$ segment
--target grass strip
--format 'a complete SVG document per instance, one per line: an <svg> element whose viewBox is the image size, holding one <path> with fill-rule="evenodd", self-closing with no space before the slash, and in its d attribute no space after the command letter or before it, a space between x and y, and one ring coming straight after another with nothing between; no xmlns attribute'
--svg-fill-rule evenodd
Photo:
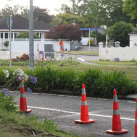
<svg viewBox="0 0 137 137"><path fill-rule="evenodd" d="M58 52L61 53L66 53L70 54L83 55L88 55L95 56L99 56L99 51L66 51L62 52Z"/></svg>
<svg viewBox="0 0 137 137"><path fill-rule="evenodd" d="M128 61L122 61L118 62L112 61L104 61L100 60L102 61L86 61L88 62L102 65L116 65L129 66L137 66L137 61L132 62Z"/></svg>
<svg viewBox="0 0 137 137"><path fill-rule="evenodd" d="M65 137L77 137L76 135L67 133L63 131L58 130L57 128L53 127L54 123L47 119L45 123L39 120L38 117L30 116L28 115L27 117L25 114L21 114L14 112L9 112L5 110L0 108L0 137L21 137L30 136L28 137L35 136L42 137L49 136L58 137L56 136ZM51 126L50 130L47 130L47 128L45 128L45 124L48 128Z"/></svg>

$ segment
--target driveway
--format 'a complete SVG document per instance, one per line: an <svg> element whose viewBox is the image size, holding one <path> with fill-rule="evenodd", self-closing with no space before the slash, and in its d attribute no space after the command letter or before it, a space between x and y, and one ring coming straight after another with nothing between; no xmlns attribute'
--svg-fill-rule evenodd
<svg viewBox="0 0 137 137"><path fill-rule="evenodd" d="M89 46L85 45L84 46L80 46L75 50L78 51L89 51ZM90 46L90 51L99 51L99 46Z"/></svg>

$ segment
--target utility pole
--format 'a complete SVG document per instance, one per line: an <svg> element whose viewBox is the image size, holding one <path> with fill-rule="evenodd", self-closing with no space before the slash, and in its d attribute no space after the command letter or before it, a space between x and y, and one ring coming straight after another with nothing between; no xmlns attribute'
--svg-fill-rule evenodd
<svg viewBox="0 0 137 137"><path fill-rule="evenodd" d="M33 25L34 27L33 22L33 0L30 0L30 11L29 26L29 69L34 70L34 42L33 29Z"/></svg>
<svg viewBox="0 0 137 137"><path fill-rule="evenodd" d="M11 68L11 30L13 22L11 15L9 13L9 15L6 22L9 29L9 33L10 37L9 41L10 55L10 70ZM8 54L8 53L7 52L7 54Z"/></svg>
<svg viewBox="0 0 137 137"><path fill-rule="evenodd" d="M11 25L12 27L11 18L11 14L10 16L10 20L9 18L10 22L9 25L10 23L9 27L10 25L9 31L10 29L10 39L9 43L10 47L10 70L11 68Z"/></svg>

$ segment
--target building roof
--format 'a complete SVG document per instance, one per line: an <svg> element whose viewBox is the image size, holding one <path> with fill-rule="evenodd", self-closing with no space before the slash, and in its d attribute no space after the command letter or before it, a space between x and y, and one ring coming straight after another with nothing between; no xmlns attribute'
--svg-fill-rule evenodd
<svg viewBox="0 0 137 137"><path fill-rule="evenodd" d="M20 30L24 30L28 29L29 31L29 20L19 15L14 15L12 18L13 22L12 27L12 29ZM50 25L44 22L38 21L34 21L34 30L48 30L53 27L51 26L53 25ZM8 19L0 19L0 29L8 29L8 27L6 23L6 20Z"/></svg>

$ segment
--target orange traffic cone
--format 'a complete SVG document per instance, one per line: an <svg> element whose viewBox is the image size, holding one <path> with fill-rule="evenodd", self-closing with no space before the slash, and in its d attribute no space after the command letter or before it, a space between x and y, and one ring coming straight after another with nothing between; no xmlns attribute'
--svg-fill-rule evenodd
<svg viewBox="0 0 137 137"><path fill-rule="evenodd" d="M109 133L118 134L127 133L128 131L129 130L122 129L122 127L120 117L119 107L118 103L117 94L116 90L114 88L113 97L113 110L112 125L112 130L108 130L105 132Z"/></svg>
<svg viewBox="0 0 137 137"><path fill-rule="evenodd" d="M21 78L21 80L20 85L21 83L20 88L20 110L16 112L31 112L31 109L27 109L27 105L26 100L25 91L23 82L23 78Z"/></svg>
<svg viewBox="0 0 137 137"><path fill-rule="evenodd" d="M44 59L44 54L43 52L42 59L43 61Z"/></svg>
<svg viewBox="0 0 137 137"><path fill-rule="evenodd" d="M136 99L136 103L135 116L135 132L134 135L135 133L134 137L137 137L137 97Z"/></svg>
<svg viewBox="0 0 137 137"><path fill-rule="evenodd" d="M88 123L92 123L96 121L94 120L89 119L88 109L86 96L85 85L86 84L82 84L82 95L81 102L82 100L81 105L81 113L80 120L75 120L75 123L79 123L83 124Z"/></svg>

